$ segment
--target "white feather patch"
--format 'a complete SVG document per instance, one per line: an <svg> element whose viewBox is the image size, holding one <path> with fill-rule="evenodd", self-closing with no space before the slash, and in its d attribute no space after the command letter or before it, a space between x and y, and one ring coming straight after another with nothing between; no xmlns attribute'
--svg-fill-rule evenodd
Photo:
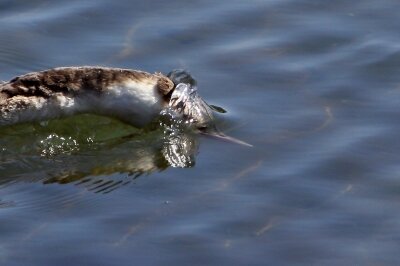
<svg viewBox="0 0 400 266"><path fill-rule="evenodd" d="M152 80L148 80L134 81L130 80L121 84L112 86L100 94L97 94L89 91L73 98L66 96L61 93L56 93L51 97L46 99L42 97L33 96L29 97L21 96L16 96L8 103L7 112L3 112L0 124L10 124L18 122L37 121L46 120L79 113L95 113L109 116L113 116L136 126L142 126L148 123L158 115L164 106L164 101L158 90L156 81ZM21 109L19 103L24 103L25 108Z"/></svg>
<svg viewBox="0 0 400 266"><path fill-rule="evenodd" d="M128 81L122 84L112 86L96 100L90 99L89 102L95 102L93 108L95 108L94 112L107 115L111 115L138 126L141 126L149 122L157 116L163 107L163 100L158 90L154 81L142 81L138 82L134 81Z"/></svg>

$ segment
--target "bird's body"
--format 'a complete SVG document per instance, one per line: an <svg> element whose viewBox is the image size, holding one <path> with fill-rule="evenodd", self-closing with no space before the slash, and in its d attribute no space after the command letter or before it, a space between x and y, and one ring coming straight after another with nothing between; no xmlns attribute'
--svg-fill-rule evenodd
<svg viewBox="0 0 400 266"><path fill-rule="evenodd" d="M137 127L143 127L160 115L161 111L167 108L176 115L184 119L185 123L203 134L248 146L252 145L222 134L215 126L212 108L198 95L196 82L188 72L183 70L173 70L166 76L160 73L151 74L143 71L116 68L96 67L89 67L65 67L30 73L16 77L8 82L0 82L0 126L10 125L27 122L42 121L82 113L90 113L114 117Z"/></svg>
<svg viewBox="0 0 400 266"><path fill-rule="evenodd" d="M115 117L136 126L143 126L156 117L162 109L168 106L170 95L175 86L171 80L160 73L152 74L141 71L125 69L98 67L64 67L26 74L0 84L0 125L6 125L26 122L47 120L82 113L92 113Z"/></svg>

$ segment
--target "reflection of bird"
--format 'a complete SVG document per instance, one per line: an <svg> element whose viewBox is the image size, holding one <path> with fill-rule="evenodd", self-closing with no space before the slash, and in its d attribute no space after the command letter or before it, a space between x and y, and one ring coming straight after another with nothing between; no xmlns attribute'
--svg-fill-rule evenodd
<svg viewBox="0 0 400 266"><path fill-rule="evenodd" d="M60 172L60 169L52 174L52 177L45 180L44 183L57 183L64 184L74 182L78 185L87 187L85 188L96 193L107 193L112 191L131 182L142 175L147 175L151 173L164 170L170 166L175 167L193 167L195 163L195 158L198 147L198 142L194 135L189 134L182 132L177 135L175 131L173 135L163 134L162 141L150 144L146 141L141 142L133 141L131 144L130 141L124 142L122 147L118 145L109 149L100 151L96 151L96 160L79 160L71 167ZM130 145L132 147L127 149ZM119 173L126 173L121 175Z"/></svg>
<svg viewBox="0 0 400 266"><path fill-rule="evenodd" d="M2 162L0 152L0 167L4 175L0 176L0 186L15 182L42 182L46 184L74 184L94 192L107 193L127 184L139 177L164 170L170 167L194 167L198 148L198 143L196 135L184 130L169 132L157 130L151 132L97 142L86 145L84 139L75 139L79 149L67 154L60 150L48 155L47 159L38 157L33 151L38 148L43 149L53 150L61 145L69 145L62 137L54 134L50 142L41 147L37 147L37 142L44 137L39 136L37 141L31 144L32 150L28 150L24 143L33 142L23 136L10 138L26 147L7 155L7 161ZM44 133L55 130L58 125L71 122L64 119L51 124ZM20 126L20 131L27 132L26 126ZM109 125L114 126L119 123L115 122ZM62 144L56 140L63 140ZM86 117L91 120L94 117ZM22 163L19 158L23 159Z"/></svg>

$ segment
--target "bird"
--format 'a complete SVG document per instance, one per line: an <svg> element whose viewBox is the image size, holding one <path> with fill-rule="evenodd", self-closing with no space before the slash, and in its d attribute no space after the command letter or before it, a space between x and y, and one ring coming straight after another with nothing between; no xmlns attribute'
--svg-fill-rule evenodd
<svg viewBox="0 0 400 266"><path fill-rule="evenodd" d="M16 77L7 82L0 83L0 126L12 125L22 123L44 121L78 114L87 113L113 117L139 128L146 126L157 118L163 110L170 109L180 116L195 129L203 134L249 146L249 144L225 135L216 128L214 121L213 108L200 97L197 90L197 82L188 71L181 69L176 69L165 75L159 72L152 74L144 71L138 70L97 66L79 66L77 67L61 67L24 74Z"/></svg>
<svg viewBox="0 0 400 266"><path fill-rule="evenodd" d="M0 125L8 125L28 122L48 120L83 113L91 113L115 117L135 126L142 127L148 123L158 115L160 111L168 105L170 97L175 85L169 78L160 73L151 74L145 71L116 68L82 66L84 67L63 67L25 74L14 78L7 82L0 84Z"/></svg>

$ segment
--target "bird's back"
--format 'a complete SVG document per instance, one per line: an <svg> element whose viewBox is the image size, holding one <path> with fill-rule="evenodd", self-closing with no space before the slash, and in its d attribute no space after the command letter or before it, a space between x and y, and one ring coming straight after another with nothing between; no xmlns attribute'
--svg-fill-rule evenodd
<svg viewBox="0 0 400 266"><path fill-rule="evenodd" d="M115 115L123 115L126 110L128 116L136 107L145 108L149 102L155 107L163 104L163 100L175 86L167 77L160 74L152 74L141 71L115 68L93 67L64 67L26 74L14 78L8 82L0 83L0 125L38 120L49 119L81 112L92 112L102 113L113 112L112 108L116 108ZM154 101L148 101L149 96L154 97ZM125 97L123 102L117 97ZM138 110L135 115L144 110Z"/></svg>

